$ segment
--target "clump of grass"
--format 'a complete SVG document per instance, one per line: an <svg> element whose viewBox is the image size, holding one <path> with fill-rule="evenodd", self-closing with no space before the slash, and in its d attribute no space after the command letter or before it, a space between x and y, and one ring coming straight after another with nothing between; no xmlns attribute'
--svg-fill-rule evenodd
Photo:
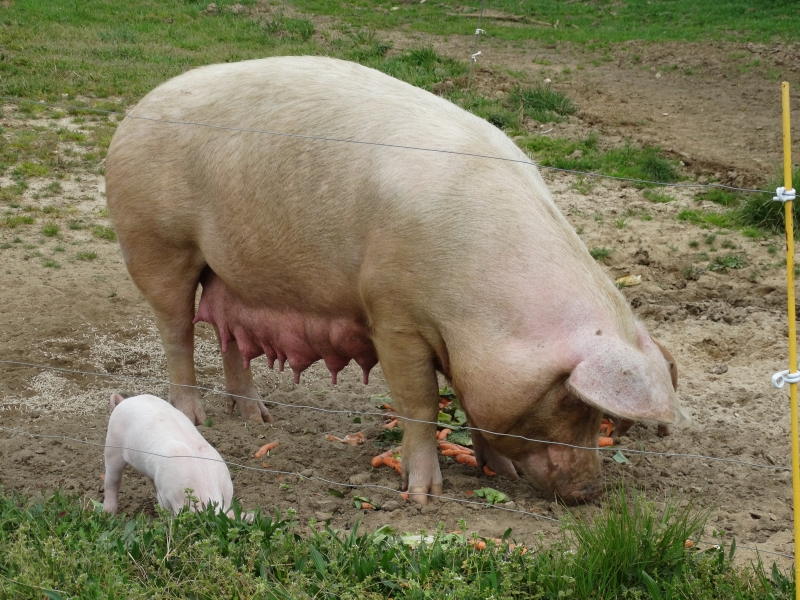
<svg viewBox="0 0 800 600"><path fill-rule="evenodd" d="M271 36L279 38L288 38L303 42L310 40L314 32L314 25L312 21L304 18L293 18L287 17L281 13L275 17L267 20L262 24L263 30Z"/></svg>
<svg viewBox="0 0 800 600"><path fill-rule="evenodd" d="M84 228L84 226L81 222L76 220L71 220L73 221L69 221L68 226L70 230L79 230Z"/></svg>
<svg viewBox="0 0 800 600"><path fill-rule="evenodd" d="M76 254L76 259L83 261L90 261L95 260L98 256L96 252L92 251L81 251Z"/></svg>
<svg viewBox="0 0 800 600"><path fill-rule="evenodd" d="M117 237L115 232L112 227L96 225L92 229L93 236L110 241L116 241Z"/></svg>
<svg viewBox="0 0 800 600"><path fill-rule="evenodd" d="M42 234L48 237L55 237L59 234L60 228L56 223L52 222L48 222L43 226L42 230Z"/></svg>
<svg viewBox="0 0 800 600"><path fill-rule="evenodd" d="M613 250L605 247L598 248L594 247L589 250L590 255L596 260L603 262L612 254Z"/></svg>
<svg viewBox="0 0 800 600"><path fill-rule="evenodd" d="M57 269L61 268L61 264L54 260L49 258L44 258L46 259L43 259L42 263L44 267Z"/></svg>
<svg viewBox="0 0 800 600"><path fill-rule="evenodd" d="M677 162L669 159L656 147L636 147L631 145L603 150L599 144L599 136L594 132L582 140L541 136L529 138L524 146L538 158L542 166L550 166L562 169L601 173L612 176L664 183L677 181L679 177Z"/></svg>
<svg viewBox="0 0 800 600"><path fill-rule="evenodd" d="M628 219L622 217L615 220L614 224L616 228L621 229L627 227L628 223Z"/></svg>
<svg viewBox="0 0 800 600"><path fill-rule="evenodd" d="M689 242L689 246L692 248L696 248L695 249L699 247L699 243L697 240L693 240Z"/></svg>
<svg viewBox="0 0 800 600"><path fill-rule="evenodd" d="M571 98L548 85L539 85L532 87L525 87L517 86L512 89L507 98L506 106L511 110L517 110L537 121L543 123L564 121L566 117L577 113L577 107Z"/></svg>
<svg viewBox="0 0 800 600"><path fill-rule="evenodd" d="M746 257L742 255L729 254L716 257L713 262L709 264L708 269L711 271L715 271L724 272L728 269L741 269L746 267L748 263Z"/></svg>
<svg viewBox="0 0 800 600"><path fill-rule="evenodd" d="M647 199L655 203L667 203L672 201L675 199L672 196L659 190L651 188L646 188L648 189L643 190L642 195Z"/></svg>
<svg viewBox="0 0 800 600"><path fill-rule="evenodd" d="M687 221L693 224L706 228L711 226L721 228L734 228L738 226L739 222L736 214L732 212L718 212L698 210L683 210L677 216L677 220Z"/></svg>
<svg viewBox="0 0 800 600"><path fill-rule="evenodd" d="M695 195L695 201L709 201L727 207L735 207L741 205L743 198L743 194L723 188L717 187L713 187Z"/></svg>
<svg viewBox="0 0 800 600"><path fill-rule="evenodd" d="M30 215L8 214L4 218L3 222L6 227L11 228L15 228L20 225L29 225L34 223L35 221L34 217Z"/></svg>

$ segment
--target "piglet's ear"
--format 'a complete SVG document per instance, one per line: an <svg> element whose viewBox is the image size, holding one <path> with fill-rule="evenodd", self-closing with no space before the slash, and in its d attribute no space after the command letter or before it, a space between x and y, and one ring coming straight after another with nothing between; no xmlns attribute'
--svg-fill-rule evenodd
<svg viewBox="0 0 800 600"><path fill-rule="evenodd" d="M677 400L665 360L656 362L640 350L620 340L609 338L593 340L588 351L572 372L567 381L568 388L584 401L612 415L637 421L646 420L669 424L680 418Z"/></svg>
<svg viewBox="0 0 800 600"><path fill-rule="evenodd" d="M121 394L117 393L112 393L110 399L110 408L112 412L116 406L124 400L124 398Z"/></svg>

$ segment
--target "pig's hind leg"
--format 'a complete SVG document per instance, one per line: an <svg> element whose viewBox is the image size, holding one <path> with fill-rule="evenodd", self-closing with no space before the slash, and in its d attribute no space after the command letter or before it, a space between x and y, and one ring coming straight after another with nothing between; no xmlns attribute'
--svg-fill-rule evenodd
<svg viewBox="0 0 800 600"><path fill-rule="evenodd" d="M242 355L235 340L227 344L227 352L222 353L226 387L228 394L228 413L232 414L234 405L238 407L243 418L257 422L272 422L273 420L269 412L261 400L258 392L255 387L251 370L244 368ZM219 341L219 331L214 327Z"/></svg>
<svg viewBox="0 0 800 600"><path fill-rule="evenodd" d="M439 400L438 385L431 347L418 335L376 331L373 340L386 379L399 415L415 420L400 420L403 431L403 488L409 492L410 499L422 504L427 504L430 495L442 495L442 478L437 456L436 427Z"/></svg>

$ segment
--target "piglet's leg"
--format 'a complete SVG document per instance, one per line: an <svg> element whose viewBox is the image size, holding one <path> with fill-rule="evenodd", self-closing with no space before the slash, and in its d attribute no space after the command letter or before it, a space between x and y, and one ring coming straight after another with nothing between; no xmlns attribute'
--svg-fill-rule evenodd
<svg viewBox="0 0 800 600"><path fill-rule="evenodd" d="M373 340L385 376L399 415L420 421L426 421L434 424L399 420L404 431L403 442L403 488L408 491L411 499L425 505L430 497L426 494L440 495L442 491L442 478L437 456L436 431L436 422L438 414L438 386L431 349L420 336L376 331Z"/></svg>
<svg viewBox="0 0 800 600"><path fill-rule="evenodd" d="M126 464L122 454L122 450L117 448L107 448L105 454L104 500L104 511L115 514L118 508L118 496L121 484L122 474Z"/></svg>
<svg viewBox="0 0 800 600"><path fill-rule="evenodd" d="M242 356L236 341L232 340L227 345L227 352L222 353L226 387L228 394L228 413L232 414L234 406L237 406L243 418L260 423L274 421L269 412L261 400L258 392L255 387L251 370L244 368ZM219 334L217 330L217 336L219 341Z"/></svg>

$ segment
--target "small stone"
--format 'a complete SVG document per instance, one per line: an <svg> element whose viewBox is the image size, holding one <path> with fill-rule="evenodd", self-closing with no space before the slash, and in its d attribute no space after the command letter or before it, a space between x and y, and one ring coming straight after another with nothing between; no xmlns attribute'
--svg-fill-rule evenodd
<svg viewBox="0 0 800 600"><path fill-rule="evenodd" d="M382 504L380 508L385 511L394 511L400 508L402 506L398 501L391 500Z"/></svg>
<svg viewBox="0 0 800 600"><path fill-rule="evenodd" d="M313 469L308 468L303 470L299 473L304 477L312 477L314 472L313 473Z"/></svg>
<svg viewBox="0 0 800 600"><path fill-rule="evenodd" d="M667 470L666 469L662 469L659 476L667 478L671 477L671 473Z"/></svg>
<svg viewBox="0 0 800 600"><path fill-rule="evenodd" d="M219 9L217 4L215 3L211 3L206 7L205 12L208 14L214 14L218 13Z"/></svg>
<svg viewBox="0 0 800 600"><path fill-rule="evenodd" d="M702 492L702 488L701 488L698 486L690 486L690 490L693 492L698 494Z"/></svg>
<svg viewBox="0 0 800 600"><path fill-rule="evenodd" d="M751 518L752 518L757 520L762 518L762 515L759 513L753 512L748 513L750 514Z"/></svg>
<svg viewBox="0 0 800 600"><path fill-rule="evenodd" d="M46 453L46 451L44 448L38 447L40 448L37 448L33 451L37 454L42 455Z"/></svg>
<svg viewBox="0 0 800 600"><path fill-rule="evenodd" d="M368 482L371 478L371 473L367 472L354 475L349 478L349 482L354 485L362 485Z"/></svg>
<svg viewBox="0 0 800 600"><path fill-rule="evenodd" d="M319 521L327 521L333 518L333 514L331 513L320 511L316 511L314 514L316 519Z"/></svg>
<svg viewBox="0 0 800 600"><path fill-rule="evenodd" d="M714 365L707 371L711 374L720 375L726 373L728 370L728 366L725 364L720 364L718 365Z"/></svg>

